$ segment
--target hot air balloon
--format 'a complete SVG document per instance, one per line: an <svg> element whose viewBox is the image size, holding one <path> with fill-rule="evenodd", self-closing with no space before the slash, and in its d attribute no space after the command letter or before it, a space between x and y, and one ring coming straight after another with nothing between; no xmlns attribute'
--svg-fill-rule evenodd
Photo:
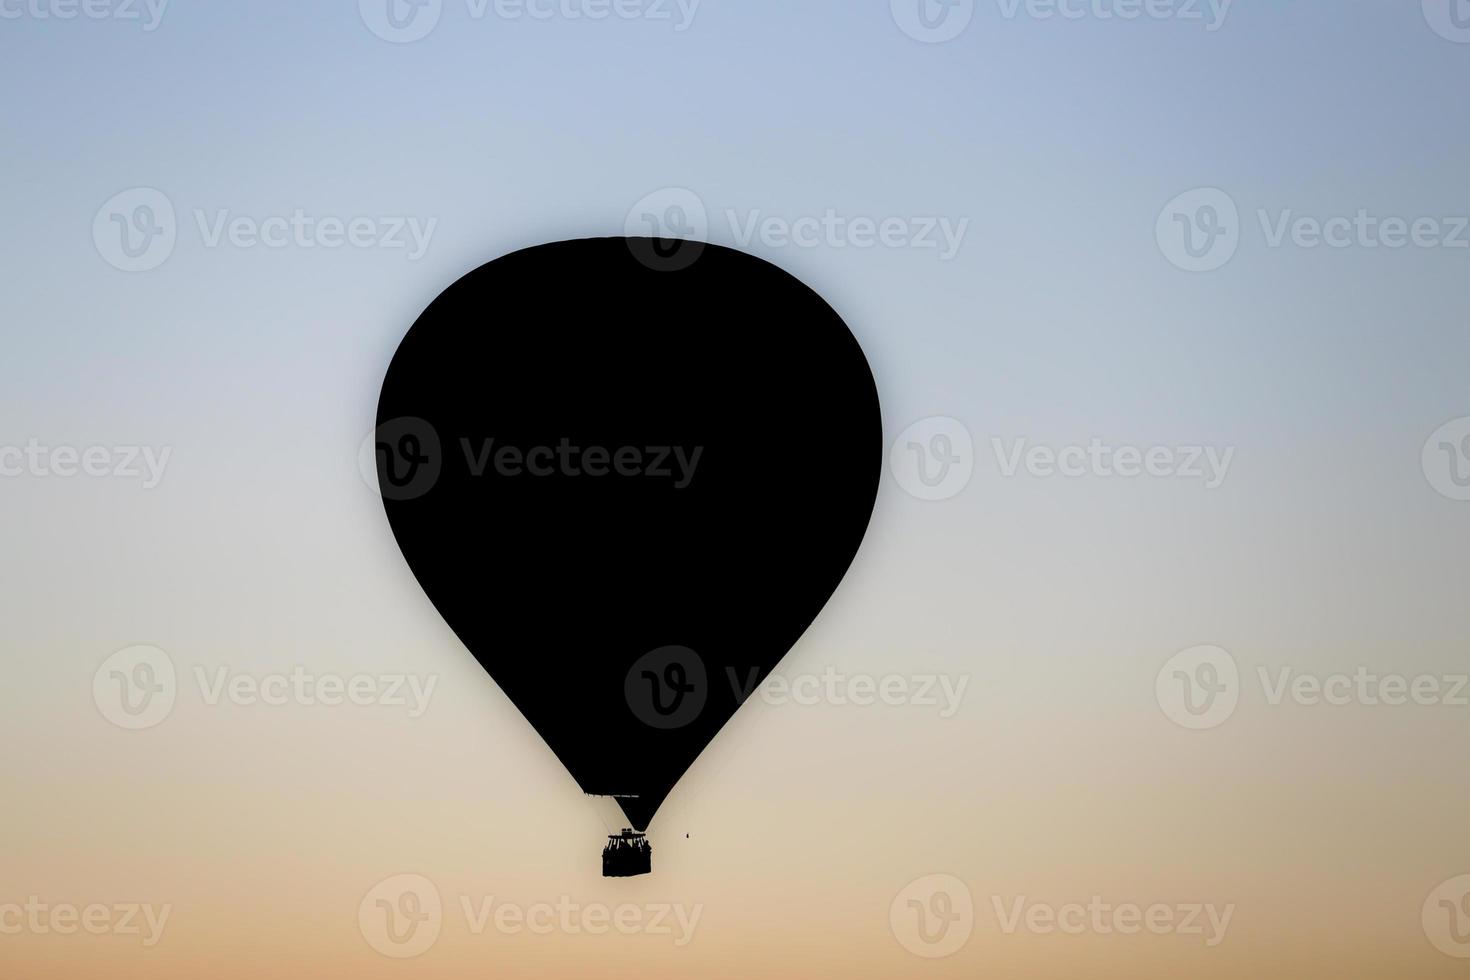
<svg viewBox="0 0 1470 980"><path fill-rule="evenodd" d="M794 645L832 595L854 559L872 513L884 453L874 377L855 337L829 305L797 279L766 261L729 248L703 244L693 261L663 262L671 243L650 239L601 238L536 246L490 261L452 284L430 304L403 338L385 375L377 411L378 478L388 520L404 557L437 610L587 793L615 798L630 826L606 843L604 874L642 873L651 865L645 831L672 788L753 689Z"/></svg>

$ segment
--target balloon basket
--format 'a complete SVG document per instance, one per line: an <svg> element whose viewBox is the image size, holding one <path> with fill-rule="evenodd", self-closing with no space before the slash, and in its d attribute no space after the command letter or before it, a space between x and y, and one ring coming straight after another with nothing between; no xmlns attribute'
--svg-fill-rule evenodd
<svg viewBox="0 0 1470 980"><path fill-rule="evenodd" d="M620 834L609 835L602 857L603 877L630 877L651 873L651 849L644 834L634 831L630 828L624 828Z"/></svg>

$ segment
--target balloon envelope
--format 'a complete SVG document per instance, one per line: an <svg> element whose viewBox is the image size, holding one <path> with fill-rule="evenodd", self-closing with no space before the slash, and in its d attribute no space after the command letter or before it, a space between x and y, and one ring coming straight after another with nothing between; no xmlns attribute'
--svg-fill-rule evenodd
<svg viewBox="0 0 1470 980"><path fill-rule="evenodd" d="M660 265L659 241L611 238L563 242L518 251L476 269L445 290L409 329L387 371L378 408L377 461L385 508L401 552L439 612L587 793L616 795L633 828L644 830L672 787L748 695L806 630L845 575L868 525L880 473L883 442L875 384L859 344L837 314L811 290L767 261L709 244L688 264Z"/></svg>

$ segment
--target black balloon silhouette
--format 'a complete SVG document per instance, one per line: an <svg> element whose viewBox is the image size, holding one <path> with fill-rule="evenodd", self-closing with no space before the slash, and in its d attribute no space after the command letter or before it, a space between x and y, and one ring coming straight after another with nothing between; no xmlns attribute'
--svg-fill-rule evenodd
<svg viewBox="0 0 1470 980"><path fill-rule="evenodd" d="M588 793L615 796L633 827L643 831L675 784L742 702L807 629L847 571L867 527L881 470L882 438L876 387L863 352L839 316L814 292L772 264L729 248L609 237L563 242L512 253L468 273L434 300L403 339L386 374L378 408L378 468L385 509L401 551L438 611ZM683 247L684 261L662 261Z"/></svg>

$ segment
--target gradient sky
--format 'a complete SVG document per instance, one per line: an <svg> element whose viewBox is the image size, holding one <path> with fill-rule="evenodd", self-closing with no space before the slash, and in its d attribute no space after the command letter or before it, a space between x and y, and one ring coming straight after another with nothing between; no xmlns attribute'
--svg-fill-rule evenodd
<svg viewBox="0 0 1470 980"><path fill-rule="evenodd" d="M163 480L1 476L0 689L0 903L169 904L163 939L0 932L0 971L19 977L511 976L1214 976L1453 977L1464 969L1427 937L1420 909L1440 884L1470 871L1470 791L1457 764L1470 707L1269 704L1257 672L1455 674L1467 668L1463 607L1470 505L1436 492L1420 450L1445 421L1470 416L1467 249L1270 248L1257 215L1468 216L1470 46L1437 35L1417 2L1236 3L1219 31L1182 20L1037 19L982 0L967 31L942 45L911 39L880 0L703 0L692 22L474 19L454 0L425 39L400 45L373 36L354 2L172 3L154 31L133 20L43 19L12 1L0 23L0 265L0 445L171 447ZM654 821L655 875L604 881L595 860L607 822L445 626L406 569L356 459L389 357L416 314L468 269L526 244L622 232L635 201L669 187L692 190L708 210L711 240L735 245L726 214L969 220L961 251L748 245L818 290L846 318L873 363L889 437L932 415L960 420L974 439L973 479L948 500L919 501L887 473L870 532L846 583L777 673L966 678L954 716L928 705L747 704L686 777ZM1003 476L991 440L1085 446L1094 437L1114 445L1235 447L1226 481ZM407 216L438 222L422 259L400 250L208 247L193 215L286 216L299 208L316 217ZM656 935L472 934L458 900L702 905L691 943ZM409 673L438 680L430 707L208 704L194 672L266 675L300 668L322 675ZM1005 933L994 904L1088 902L1234 905L1228 936ZM182 681L173 714L146 731L119 729L93 703L93 676L113 652L142 643L167 651ZM1155 700L1155 677L1173 655L1203 643L1223 646L1240 666L1239 708L1218 728L1186 731ZM157 269L129 274L108 265L91 232L104 201L137 186L161 190L177 211L177 246ZM428 877L446 904L440 940L411 961L380 956L357 925L360 901L399 873ZM1154 234L1164 205L1197 187L1224 190L1241 215L1238 253L1208 274L1176 269ZM889 918L908 883L934 873L961 880L976 906L973 934L945 959L913 956ZM797 419L774 438L808 440L821 467L821 429Z"/></svg>

